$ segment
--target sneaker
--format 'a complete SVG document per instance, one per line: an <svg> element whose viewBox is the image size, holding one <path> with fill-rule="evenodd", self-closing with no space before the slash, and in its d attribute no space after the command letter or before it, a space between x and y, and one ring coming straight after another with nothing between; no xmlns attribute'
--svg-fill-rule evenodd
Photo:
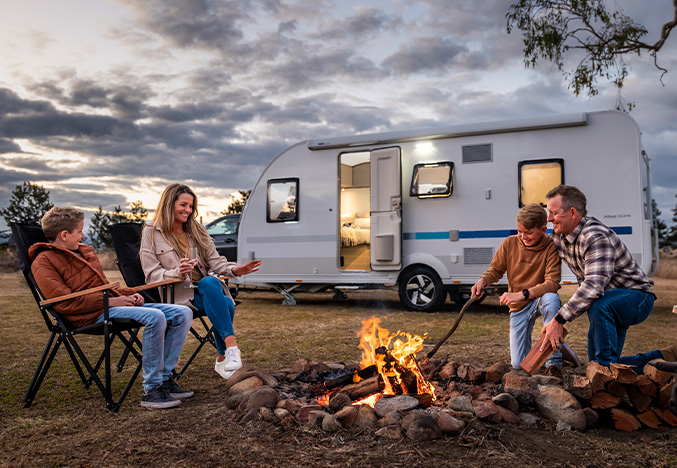
<svg viewBox="0 0 677 468"><path fill-rule="evenodd" d="M673 345L668 348L660 350L663 355L665 361L672 362L677 361L677 345Z"/></svg>
<svg viewBox="0 0 677 468"><path fill-rule="evenodd" d="M560 367L553 365L549 365L546 369L544 374L550 376L556 377L560 379L561 380L563 380L563 373Z"/></svg>
<svg viewBox="0 0 677 468"><path fill-rule="evenodd" d="M159 384L148 392L143 391L141 399L141 407L156 408L162 409L175 407L180 405L181 401L171 396L166 390L163 384Z"/></svg>
<svg viewBox="0 0 677 468"><path fill-rule="evenodd" d="M164 381L162 385L170 396L177 399L188 398L193 396L195 392L191 391L182 389L171 376L168 380Z"/></svg>
<svg viewBox="0 0 677 468"><path fill-rule="evenodd" d="M226 349L226 357L225 361L224 370L229 371L235 371L243 367L240 350L237 346L233 346Z"/></svg>
<svg viewBox="0 0 677 468"><path fill-rule="evenodd" d="M235 371L226 371L224 368L227 362L229 362L225 359L219 363L218 358L215 363L215 371L223 378L227 380L228 379L233 375Z"/></svg>

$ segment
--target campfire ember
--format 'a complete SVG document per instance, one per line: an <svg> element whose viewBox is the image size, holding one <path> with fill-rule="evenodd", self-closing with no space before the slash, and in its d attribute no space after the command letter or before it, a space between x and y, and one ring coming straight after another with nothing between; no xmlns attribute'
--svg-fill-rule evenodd
<svg viewBox="0 0 677 468"><path fill-rule="evenodd" d="M422 350L425 337L399 331L392 333L380 326L381 320L375 316L362 322L362 328L358 334L362 351L362 359L360 365L361 372L375 366L384 383L383 395L400 395L404 394L417 395L430 394L433 402L436 398L433 385L427 380L421 371L416 360L416 353ZM355 375L354 379L359 377L359 370Z"/></svg>

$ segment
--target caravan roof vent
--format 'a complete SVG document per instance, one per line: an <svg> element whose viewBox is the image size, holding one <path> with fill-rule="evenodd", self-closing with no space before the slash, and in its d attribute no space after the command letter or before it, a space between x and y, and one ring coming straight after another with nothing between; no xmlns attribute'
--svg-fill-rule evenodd
<svg viewBox="0 0 677 468"><path fill-rule="evenodd" d="M462 146L462 163L490 162L493 160L492 151L492 144L469 145Z"/></svg>
<svg viewBox="0 0 677 468"><path fill-rule="evenodd" d="M479 247L469 248L467 247L463 249L464 255L464 265L489 265L493 257L493 247Z"/></svg>

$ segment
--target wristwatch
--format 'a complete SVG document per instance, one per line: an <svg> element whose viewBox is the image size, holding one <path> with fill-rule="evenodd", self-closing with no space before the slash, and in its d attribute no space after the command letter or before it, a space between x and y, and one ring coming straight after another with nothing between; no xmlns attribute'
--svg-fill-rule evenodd
<svg viewBox="0 0 677 468"><path fill-rule="evenodd" d="M524 289L522 292L523 296L524 296L525 300L528 300L530 296L529 290L528 289Z"/></svg>
<svg viewBox="0 0 677 468"><path fill-rule="evenodd" d="M565 324L566 323L566 319L562 316L559 314L558 314L554 317L557 322L561 324Z"/></svg>

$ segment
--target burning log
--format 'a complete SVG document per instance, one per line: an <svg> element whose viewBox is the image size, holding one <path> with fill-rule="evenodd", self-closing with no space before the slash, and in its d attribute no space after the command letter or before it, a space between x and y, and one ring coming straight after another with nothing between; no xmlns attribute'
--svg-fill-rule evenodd
<svg viewBox="0 0 677 468"><path fill-rule="evenodd" d="M377 374L378 370L376 365L373 365L360 369L340 377L324 380L324 386L327 390L331 390L335 388L350 384L357 383L370 378Z"/></svg>
<svg viewBox="0 0 677 468"><path fill-rule="evenodd" d="M356 401L376 393L379 393L383 390L384 386L383 382L379 376L375 376L358 383L342 387L339 391L348 395L352 401Z"/></svg>

